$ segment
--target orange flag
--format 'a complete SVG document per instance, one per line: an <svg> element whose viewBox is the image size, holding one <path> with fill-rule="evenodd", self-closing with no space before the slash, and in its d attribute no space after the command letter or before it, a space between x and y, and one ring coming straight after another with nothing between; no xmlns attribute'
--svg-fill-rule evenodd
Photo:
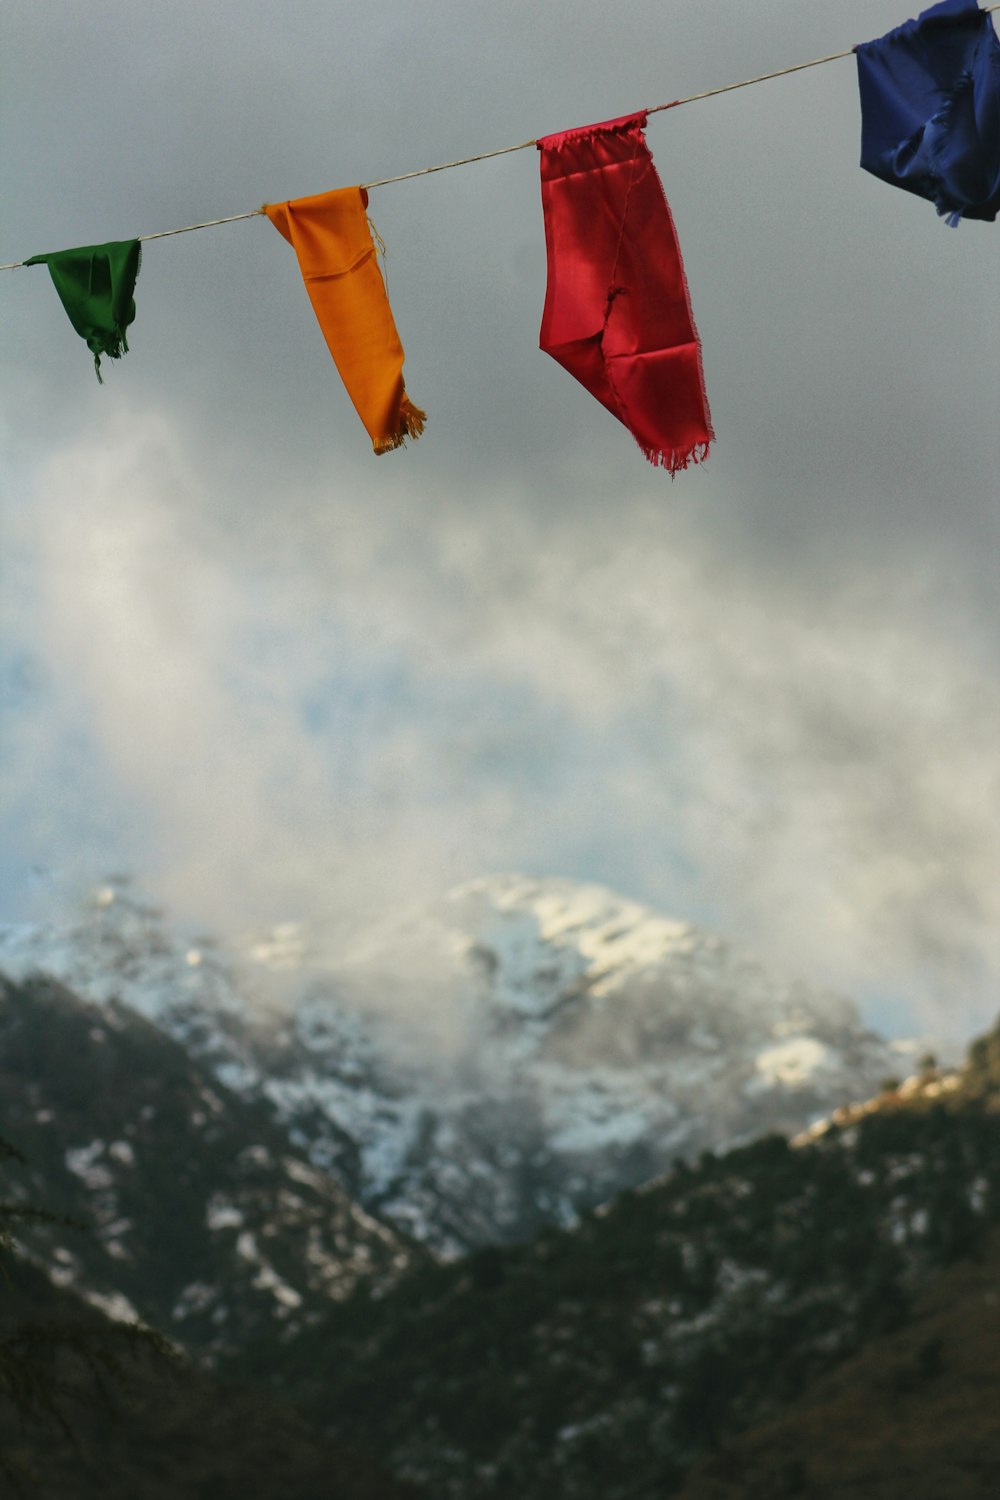
<svg viewBox="0 0 1000 1500"><path fill-rule="evenodd" d="M355 186L319 195L264 207L271 222L294 248L312 305L342 380L368 432L377 455L402 446L407 437L415 439L422 433L426 417L407 397L402 376L404 353L393 319L366 214L368 195L364 188Z"/></svg>

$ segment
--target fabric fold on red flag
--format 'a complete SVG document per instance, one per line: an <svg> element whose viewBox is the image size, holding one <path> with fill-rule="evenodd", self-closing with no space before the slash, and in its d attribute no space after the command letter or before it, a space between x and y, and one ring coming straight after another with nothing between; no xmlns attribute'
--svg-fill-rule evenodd
<svg viewBox="0 0 1000 1500"><path fill-rule="evenodd" d="M547 285L539 344L628 428L649 461L673 474L706 457L714 438L704 385L701 351L673 219L644 135L646 112L539 139L542 199L547 253Z"/></svg>

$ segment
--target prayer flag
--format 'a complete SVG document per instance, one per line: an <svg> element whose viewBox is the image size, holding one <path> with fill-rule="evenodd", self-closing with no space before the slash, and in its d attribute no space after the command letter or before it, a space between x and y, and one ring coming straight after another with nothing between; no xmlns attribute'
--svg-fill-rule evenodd
<svg viewBox="0 0 1000 1500"><path fill-rule="evenodd" d="M539 346L557 360L629 429L649 461L674 473L706 457L713 437L704 385L700 347L672 216L643 133L646 112L546 137L538 142L547 255L547 285Z"/></svg>
<svg viewBox="0 0 1000 1500"><path fill-rule="evenodd" d="M877 40L856 47L862 118L861 166L886 182L930 200L953 227L963 218L994 221L1000 206L1000 44L990 16L970 0L944 0Z"/></svg>
<svg viewBox="0 0 1000 1500"><path fill-rule="evenodd" d="M379 455L401 446L407 437L415 439L422 433L426 417L407 397L402 376L404 353L394 322L366 214L368 195L362 187L353 187L265 207L268 218L295 250L310 300L339 373Z"/></svg>
<svg viewBox="0 0 1000 1500"><path fill-rule="evenodd" d="M136 238L131 240L71 249L34 256L25 261L24 265L47 264L54 285L75 330L85 340L93 354L98 380L103 383L100 368L101 354L118 360L128 349L126 329L134 321L136 310L133 294L141 260L141 244Z"/></svg>

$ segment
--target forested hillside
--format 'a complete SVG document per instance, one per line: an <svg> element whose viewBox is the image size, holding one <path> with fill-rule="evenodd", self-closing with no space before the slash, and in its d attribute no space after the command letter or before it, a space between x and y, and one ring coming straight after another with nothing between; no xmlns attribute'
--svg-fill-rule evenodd
<svg viewBox="0 0 1000 1500"><path fill-rule="evenodd" d="M23 1486L0 1478L0 1491L40 1500L271 1500L286 1495L297 1500L422 1500L420 1491L387 1475L376 1463L314 1430L292 1407L263 1395L222 1384L188 1362L176 1368L141 1350L123 1362L123 1388L108 1390L99 1402L91 1374L77 1361L64 1357L43 1372L68 1384L76 1394L58 1401L62 1421L42 1417L20 1422L9 1401L0 1400L0 1452L27 1472ZM42 1273L22 1260L0 1288L0 1341L27 1323L107 1333L109 1320L69 1292L57 1289Z"/></svg>
<svg viewBox="0 0 1000 1500"><path fill-rule="evenodd" d="M695 1469L675 1500L787 1500L944 1500L980 1500L996 1492L1000 1461L1000 1246L995 1232L981 1254L960 1260L918 1296L907 1324L892 1334L873 1340L857 1355L806 1387L804 1395L779 1415L731 1441Z"/></svg>
<svg viewBox="0 0 1000 1500"><path fill-rule="evenodd" d="M775 1136L677 1170L661 1183L620 1197L573 1232L551 1232L522 1247L483 1251L456 1265L423 1268L376 1302L362 1294L279 1350L258 1346L241 1358L242 1369L296 1398L313 1419L385 1456L396 1470L455 1500L552 1495L610 1500L652 1500L675 1491L694 1462L752 1425L774 1418L817 1379L881 1336L907 1326L921 1295L953 1263L983 1254L1000 1215L1000 1114L996 1112L1000 1037L995 1033L976 1044L963 1074L941 1076L928 1064L923 1077L850 1111L795 1147Z"/></svg>

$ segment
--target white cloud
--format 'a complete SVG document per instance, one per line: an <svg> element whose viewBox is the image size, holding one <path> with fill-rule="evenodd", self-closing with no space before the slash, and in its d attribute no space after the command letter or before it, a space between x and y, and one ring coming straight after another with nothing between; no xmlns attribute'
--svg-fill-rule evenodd
<svg viewBox="0 0 1000 1500"><path fill-rule="evenodd" d="M309 490L228 492L217 474L209 487L176 431L162 418L115 423L50 462L19 541L39 591L26 590L20 632L44 661L49 686L21 726L20 776L30 778L33 748L54 737L63 774L55 807L43 789L33 807L69 843L99 788L107 823L136 834L173 907L231 924L301 910L335 916L430 897L453 880L510 865L610 881L685 915L702 915L805 975L855 989L911 992L926 1021L982 1020L1000 969L1000 851L996 837L1000 696L994 678L931 613L934 573L900 564L895 576L846 577L820 594L721 558L670 510L621 494L603 511L538 519L515 495L451 498L397 482ZM75 787L65 744L77 727L92 744Z"/></svg>

